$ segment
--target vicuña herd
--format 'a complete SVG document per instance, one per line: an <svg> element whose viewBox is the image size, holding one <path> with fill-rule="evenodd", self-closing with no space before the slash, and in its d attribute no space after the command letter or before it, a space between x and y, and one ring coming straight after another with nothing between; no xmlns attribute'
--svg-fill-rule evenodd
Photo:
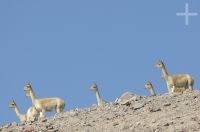
<svg viewBox="0 0 200 132"><path fill-rule="evenodd" d="M13 108L21 122L32 121L38 120L40 118L45 117L46 112L55 110L56 113L59 113L63 111L65 107L65 102L61 99L57 97L45 98L37 98L30 83L27 83L24 88L24 90L26 94L26 96L30 97L30 98L32 102L32 106L29 107L26 114L22 114L14 100L9 103L9 108ZM165 80L167 85L168 92L169 94L176 93L183 93L184 91L188 91L193 90L194 80L192 76L188 74L186 74L168 75L168 73L163 61L161 59L156 65L156 67L161 69L162 73L161 78ZM100 94L99 89L96 83L93 83L90 88L90 90L94 91L96 95L97 103L97 105L101 107L106 105L108 102L101 98ZM145 88L149 90L151 96L155 96L156 95L155 90L151 82L149 81L145 83Z"/></svg>

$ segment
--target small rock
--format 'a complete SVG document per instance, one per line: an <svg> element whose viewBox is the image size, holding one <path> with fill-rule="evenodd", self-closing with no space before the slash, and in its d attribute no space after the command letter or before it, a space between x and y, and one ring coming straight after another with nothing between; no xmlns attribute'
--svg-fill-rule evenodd
<svg viewBox="0 0 200 132"><path fill-rule="evenodd" d="M193 100L194 99L198 98L198 96L193 96Z"/></svg>
<svg viewBox="0 0 200 132"><path fill-rule="evenodd" d="M171 124L167 123L162 126L169 126Z"/></svg>
<svg viewBox="0 0 200 132"><path fill-rule="evenodd" d="M124 131L130 128L130 126L128 125L123 125L121 129Z"/></svg>
<svg viewBox="0 0 200 132"><path fill-rule="evenodd" d="M50 130L54 128L53 126L49 126L48 129Z"/></svg>
<svg viewBox="0 0 200 132"><path fill-rule="evenodd" d="M177 119L181 118L182 117L178 116L176 117L174 118Z"/></svg>
<svg viewBox="0 0 200 132"><path fill-rule="evenodd" d="M125 93L119 98L115 100L115 104L126 105L130 105L131 101L136 101L140 99L142 97L140 96L139 96L131 92L127 92Z"/></svg>
<svg viewBox="0 0 200 132"><path fill-rule="evenodd" d="M46 122L45 127L49 127L47 128L51 127L52 124L51 123L47 123Z"/></svg>
<svg viewBox="0 0 200 132"><path fill-rule="evenodd" d="M150 122L155 123L156 123L156 120L155 119L151 119L153 120Z"/></svg>
<svg viewBox="0 0 200 132"><path fill-rule="evenodd" d="M140 125L142 123L140 122L136 122L136 126Z"/></svg>
<svg viewBox="0 0 200 132"><path fill-rule="evenodd" d="M31 126L25 126L24 128L24 132L31 132L35 129Z"/></svg>
<svg viewBox="0 0 200 132"><path fill-rule="evenodd" d="M183 120L181 123L180 121L180 124L184 124Z"/></svg>
<svg viewBox="0 0 200 132"><path fill-rule="evenodd" d="M114 125L112 126L115 126L120 125L118 124L120 123L116 122L112 124Z"/></svg>
<svg viewBox="0 0 200 132"><path fill-rule="evenodd" d="M6 125L5 124L4 128L7 128L11 126L13 124L10 123Z"/></svg>
<svg viewBox="0 0 200 132"><path fill-rule="evenodd" d="M170 103L167 103L163 104L163 106L170 106L172 104Z"/></svg>
<svg viewBox="0 0 200 132"><path fill-rule="evenodd" d="M22 126L26 124L24 123L18 123L18 126Z"/></svg>
<svg viewBox="0 0 200 132"><path fill-rule="evenodd" d="M177 105L173 105L172 108L177 108L178 106Z"/></svg>
<svg viewBox="0 0 200 132"><path fill-rule="evenodd" d="M146 104L143 102L134 102L133 105L134 110L136 110L141 108Z"/></svg>
<svg viewBox="0 0 200 132"><path fill-rule="evenodd" d="M162 111L161 110L161 108L153 106L151 107L149 107L149 111L152 112Z"/></svg>
<svg viewBox="0 0 200 132"><path fill-rule="evenodd" d="M51 129L53 130L47 130L47 132L58 132L60 130L56 129Z"/></svg>
<svg viewBox="0 0 200 132"><path fill-rule="evenodd" d="M166 123L162 126L169 126L175 123L173 122L168 122L170 123Z"/></svg>
<svg viewBox="0 0 200 132"><path fill-rule="evenodd" d="M93 126L90 124L86 124L86 126L91 126L89 127Z"/></svg>
<svg viewBox="0 0 200 132"><path fill-rule="evenodd" d="M155 132L159 132L160 130L161 129L157 128L153 131Z"/></svg>
<svg viewBox="0 0 200 132"><path fill-rule="evenodd" d="M189 103L185 103L185 105L189 105Z"/></svg>
<svg viewBox="0 0 200 132"><path fill-rule="evenodd" d="M47 127L43 126L40 128L42 131L47 131Z"/></svg>
<svg viewBox="0 0 200 132"><path fill-rule="evenodd" d="M198 121L198 117L191 117L191 120L194 121Z"/></svg>
<svg viewBox="0 0 200 132"><path fill-rule="evenodd" d="M42 119L41 122L46 122L48 120L46 119Z"/></svg>

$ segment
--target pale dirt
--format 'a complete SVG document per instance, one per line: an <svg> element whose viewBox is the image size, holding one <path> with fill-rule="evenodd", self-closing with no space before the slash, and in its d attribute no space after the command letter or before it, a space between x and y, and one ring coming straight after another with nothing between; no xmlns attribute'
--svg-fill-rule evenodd
<svg viewBox="0 0 200 132"><path fill-rule="evenodd" d="M0 131L5 132L70 132L196 132L200 132L200 90L195 90L180 94L174 94L170 95L166 94L149 97L143 96L139 96L129 92L123 94L120 98L104 107L98 107L94 105L89 108L83 109L78 109L65 112L58 114L54 117L45 118L34 122L20 123L11 123L0 127Z"/></svg>

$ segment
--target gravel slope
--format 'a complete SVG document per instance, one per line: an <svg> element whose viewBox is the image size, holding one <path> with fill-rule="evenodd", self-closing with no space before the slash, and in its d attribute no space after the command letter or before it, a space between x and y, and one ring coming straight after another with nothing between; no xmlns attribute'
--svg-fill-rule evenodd
<svg viewBox="0 0 200 132"><path fill-rule="evenodd" d="M0 131L5 132L33 132L31 131L40 132L92 132L187 132L200 131L200 90L193 90L195 91L186 92L182 94L174 94L170 95L166 94L149 97L139 96L129 92L123 94L120 98L104 107L100 108L94 105L89 108L83 109L78 109L65 112L56 115L56 116L38 120L34 122L20 123L11 123L0 127Z"/></svg>

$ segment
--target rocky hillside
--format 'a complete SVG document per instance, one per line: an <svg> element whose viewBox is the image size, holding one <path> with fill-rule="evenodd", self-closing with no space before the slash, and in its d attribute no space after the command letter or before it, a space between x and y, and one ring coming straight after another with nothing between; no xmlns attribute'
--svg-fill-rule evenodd
<svg viewBox="0 0 200 132"><path fill-rule="evenodd" d="M44 119L34 122L28 122L24 124L11 123L0 127L0 131L7 132L19 132L23 131L26 132L66 132L98 132L187 132L200 131L200 91L195 90L191 92L186 92L182 94L174 94L170 95L166 94L149 97L139 96L129 92L123 94L120 98L104 107L100 108L95 105L89 108L83 109L76 109L71 111L58 114L54 117Z"/></svg>

